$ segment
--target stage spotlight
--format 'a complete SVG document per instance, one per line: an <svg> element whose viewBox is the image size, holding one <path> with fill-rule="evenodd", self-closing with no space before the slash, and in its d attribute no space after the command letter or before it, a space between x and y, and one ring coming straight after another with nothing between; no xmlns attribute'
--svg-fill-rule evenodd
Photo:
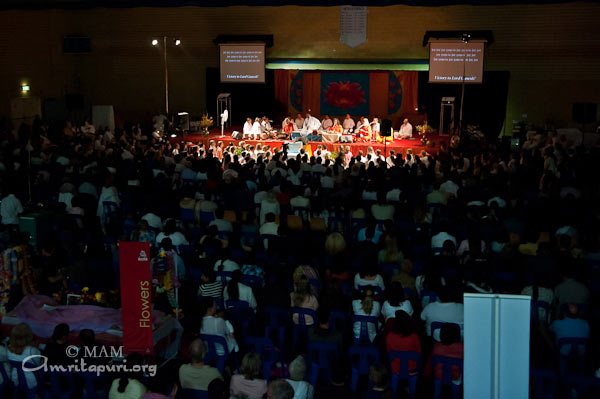
<svg viewBox="0 0 600 399"><path fill-rule="evenodd" d="M179 39L175 39L174 43L177 47L178 46L181 44L181 40Z"/></svg>
<svg viewBox="0 0 600 399"><path fill-rule="evenodd" d="M22 84L21 87L21 91L23 94L27 94L30 90L30 86L27 84Z"/></svg>
<svg viewBox="0 0 600 399"><path fill-rule="evenodd" d="M153 39L151 43L152 43L153 47L154 46L158 45L158 41L157 39Z"/></svg>

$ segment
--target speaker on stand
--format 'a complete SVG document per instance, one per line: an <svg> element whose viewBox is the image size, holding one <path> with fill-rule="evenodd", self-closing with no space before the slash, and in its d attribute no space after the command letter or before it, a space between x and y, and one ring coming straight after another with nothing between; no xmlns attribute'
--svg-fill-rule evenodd
<svg viewBox="0 0 600 399"><path fill-rule="evenodd" d="M387 137L391 137L393 134L392 125L392 121L389 119L384 119L381 121L380 136L383 137L384 144L384 155L387 159Z"/></svg>

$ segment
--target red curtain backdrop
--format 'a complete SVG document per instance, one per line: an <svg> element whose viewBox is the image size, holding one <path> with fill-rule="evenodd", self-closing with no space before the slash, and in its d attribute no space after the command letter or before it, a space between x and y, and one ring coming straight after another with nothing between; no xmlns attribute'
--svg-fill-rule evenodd
<svg viewBox="0 0 600 399"><path fill-rule="evenodd" d="M414 114L415 110L418 106L418 71L394 71L395 74L403 89L403 94L402 103L399 111L390 116L390 119L408 114Z"/></svg>
<svg viewBox="0 0 600 399"><path fill-rule="evenodd" d="M320 117L321 79L321 72L317 71L304 71L303 74L302 90L303 94L302 99L302 106L303 114L310 111L312 116Z"/></svg>
<svg viewBox="0 0 600 399"><path fill-rule="evenodd" d="M382 118L397 119L406 114L414 114L414 110L418 105L418 71L371 71L362 73L369 74L369 113L368 117L378 116ZM282 116L286 115L295 116L299 112L306 113L309 109L313 115L320 118L321 88L321 71L275 70L274 93L278 109ZM399 107L390 108L390 98L389 85L391 80L390 75L396 78L402 89L401 103ZM397 101L401 98L397 96L393 99ZM352 115L356 117L361 115Z"/></svg>
<svg viewBox="0 0 600 399"><path fill-rule="evenodd" d="M290 75L289 70L274 70L274 96L278 114L282 115L289 113L289 96Z"/></svg>
<svg viewBox="0 0 600 399"><path fill-rule="evenodd" d="M389 71L378 71L376 72L370 72L370 83L369 110L370 116L377 116L384 119L388 114L388 91Z"/></svg>

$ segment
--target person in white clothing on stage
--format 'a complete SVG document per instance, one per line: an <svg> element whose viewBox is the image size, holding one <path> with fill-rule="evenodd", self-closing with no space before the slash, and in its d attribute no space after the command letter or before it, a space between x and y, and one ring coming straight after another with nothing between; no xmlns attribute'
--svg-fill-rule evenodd
<svg viewBox="0 0 600 399"><path fill-rule="evenodd" d="M319 120L311 115L308 111L305 116L304 123L301 133L302 136L305 137L317 130L321 127L321 124Z"/></svg>
<svg viewBox="0 0 600 399"><path fill-rule="evenodd" d="M407 118L405 118L398 133L394 133L395 138L404 139L413 137L412 136L413 126L410 124Z"/></svg>
<svg viewBox="0 0 600 399"><path fill-rule="evenodd" d="M252 124L253 126L252 120L251 118L247 118L245 123L243 127L243 138L245 139L249 138L252 130Z"/></svg>
<svg viewBox="0 0 600 399"><path fill-rule="evenodd" d="M375 118L374 116L373 121L371 124L372 134L372 139L373 141L377 139L379 137L380 133L380 125L379 120L376 116Z"/></svg>
<svg viewBox="0 0 600 399"><path fill-rule="evenodd" d="M261 118L257 117L254 122L252 126L252 128L250 132L250 138L256 140L260 139L261 133Z"/></svg>

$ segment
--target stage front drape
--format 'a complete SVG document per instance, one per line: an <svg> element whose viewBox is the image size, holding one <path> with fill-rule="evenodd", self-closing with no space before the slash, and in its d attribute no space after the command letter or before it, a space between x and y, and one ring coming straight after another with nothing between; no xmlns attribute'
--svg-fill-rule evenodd
<svg viewBox="0 0 600 399"><path fill-rule="evenodd" d="M321 117L327 114L331 116L343 116L348 113L354 117L365 116L394 119L399 118L408 113L414 113L414 109L418 106L418 72L414 71L317 71L275 70L274 94L280 111L284 114L294 116L298 113L304 113L310 111L313 116Z"/></svg>

